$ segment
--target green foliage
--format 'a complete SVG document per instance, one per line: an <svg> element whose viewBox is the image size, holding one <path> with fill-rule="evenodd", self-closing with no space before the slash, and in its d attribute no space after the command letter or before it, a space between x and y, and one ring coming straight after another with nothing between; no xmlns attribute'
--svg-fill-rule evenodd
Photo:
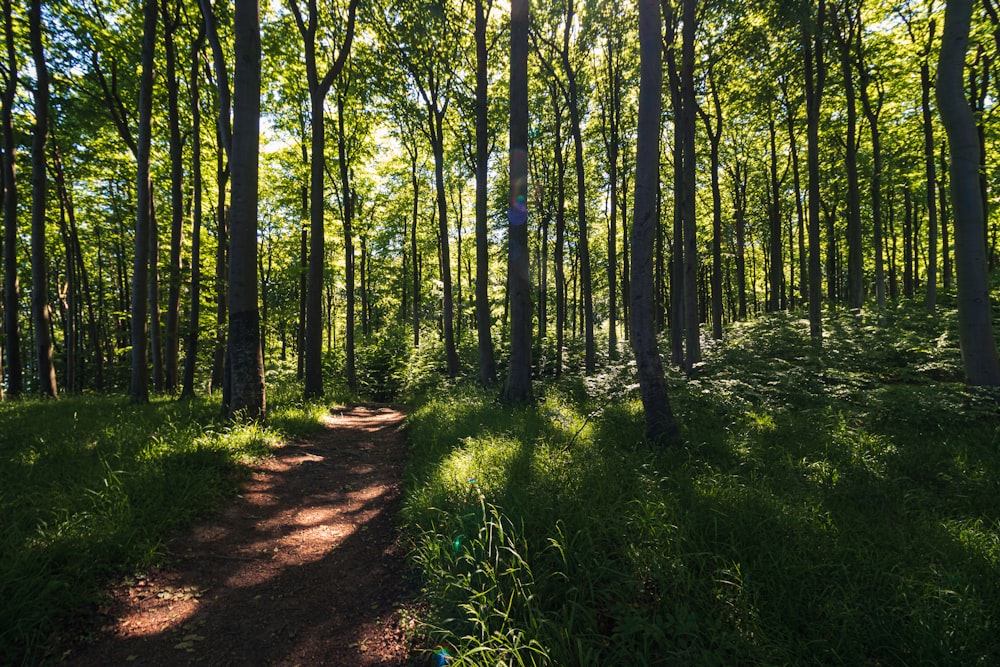
<svg viewBox="0 0 1000 667"><path fill-rule="evenodd" d="M403 515L424 582L429 650L445 647L460 665L781 664L990 664L1000 656L1000 485L1000 432L996 398L952 381L961 374L951 309L929 319L916 304L887 313L892 328L876 326L874 315L831 312L822 349L810 342L807 323L780 314L734 328L726 341L708 348L697 379L668 378L688 445L655 453L642 445L642 407L626 387L627 371L543 387L538 405L504 408L490 392L462 386L432 396L408 419L412 446L409 492Z"/></svg>
<svg viewBox="0 0 1000 667"><path fill-rule="evenodd" d="M137 405L120 398L72 397L55 402L27 400L0 404L0 517L0 664L32 663L53 658L54 647L70 621L100 602L103 587L123 573L163 563L172 531L213 508L234 493L248 463L269 455L284 434L301 434L315 429L326 406L283 397L294 389L278 385L272 390L271 424L234 425L220 421L218 402L205 399L157 400L148 405Z"/></svg>

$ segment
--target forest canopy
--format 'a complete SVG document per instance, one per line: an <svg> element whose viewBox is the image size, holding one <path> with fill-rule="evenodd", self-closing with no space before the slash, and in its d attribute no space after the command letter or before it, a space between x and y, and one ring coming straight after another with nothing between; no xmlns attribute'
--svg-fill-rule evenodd
<svg viewBox="0 0 1000 667"><path fill-rule="evenodd" d="M328 382L381 399L399 391L408 363L432 363L448 376L474 375L489 383L526 363L535 377L584 372L631 354L633 221L639 208L640 22L661 36L659 133L648 258L652 291L647 314L666 360L696 374L704 340L722 338L729 325L763 312L800 311L821 342L825 307L885 311L887 302L920 298L931 313L964 273L982 270L976 298L985 305L986 348L993 343L987 283L998 262L996 122L1000 17L994 0L972 3L970 29L945 95L937 69L949 36L943 1L849 0L746 3L668 0L645 10L626 0L531 3L526 56L527 128L527 182L522 195L512 195L512 5L484 0L288 0L257 4L184 1L15 3L5 2L3 77L3 389L6 394L126 390L139 401L153 392L208 393L226 385L227 340L258 328L261 365L249 381L263 393L263 368L295 369L307 397L322 395ZM975 143L963 201L977 200L979 219L965 227L949 188L953 154L938 106L944 98L971 110ZM530 275L515 299L507 254L515 200L524 205ZM256 209L236 207L253 158L257 154ZM970 382L997 384L995 346L976 367L995 367ZM527 322L525 356L510 347L520 321ZM245 78L257 54L259 91ZM230 371L258 362L236 353ZM257 313L236 315L234 299ZM245 153L248 131L260 145Z"/></svg>

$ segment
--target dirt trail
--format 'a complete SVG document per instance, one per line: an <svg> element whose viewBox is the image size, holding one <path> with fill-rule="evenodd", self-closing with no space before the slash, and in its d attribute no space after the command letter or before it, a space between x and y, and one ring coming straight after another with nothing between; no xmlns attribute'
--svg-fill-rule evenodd
<svg viewBox="0 0 1000 667"><path fill-rule="evenodd" d="M65 658L67 664L79 665L410 665L401 607L409 592L402 577L405 557L397 543L395 518L398 507L404 448L400 410L386 406L360 405L331 412L326 429L307 441L287 444L255 470L241 497L223 512L196 526L172 545L178 561L169 569L128 581L115 590L107 627L98 641Z"/></svg>

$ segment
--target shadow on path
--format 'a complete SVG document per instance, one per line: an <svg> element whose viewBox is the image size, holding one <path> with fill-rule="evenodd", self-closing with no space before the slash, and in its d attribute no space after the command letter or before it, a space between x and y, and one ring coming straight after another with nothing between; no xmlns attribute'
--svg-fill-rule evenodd
<svg viewBox="0 0 1000 667"><path fill-rule="evenodd" d="M361 405L331 412L326 430L304 442L286 444L256 469L237 502L194 528L171 546L178 559L171 569L133 578L115 590L110 622L102 637L65 660L68 665L407 665L409 652L400 611L410 593L402 577L405 556L397 542L396 524L405 442L400 429L404 415L396 407Z"/></svg>

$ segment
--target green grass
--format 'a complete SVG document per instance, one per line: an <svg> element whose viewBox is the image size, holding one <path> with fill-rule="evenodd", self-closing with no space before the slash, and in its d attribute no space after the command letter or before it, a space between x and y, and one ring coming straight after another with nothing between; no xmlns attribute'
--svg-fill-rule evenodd
<svg viewBox="0 0 1000 667"><path fill-rule="evenodd" d="M68 634L88 629L80 620L100 602L104 586L124 574L162 563L168 557L167 544L174 529L211 510L234 493L248 463L267 455L282 438L315 430L326 406L298 401L279 381L269 392L270 419L267 425L231 425L219 419L219 402L202 398L188 400L156 399L147 405L134 405L124 398L85 396L46 401L31 399L0 404L0 572L0 664L32 664L56 660L58 647Z"/></svg>
<svg viewBox="0 0 1000 667"><path fill-rule="evenodd" d="M739 664L995 665L1000 659L1000 419L996 395L963 386L952 311L946 306L932 319L910 304L888 313L888 328L870 314L829 313L823 347L810 343L807 323L789 315L772 316L733 328L724 343L709 346L697 380L670 375L671 395L687 444L679 449L652 452L643 444L641 411L626 367L598 377L535 386L541 400L527 409L498 406L495 393L463 385L431 398L408 418L412 447L404 520L424 583L428 650L449 650L453 665L724 665Z"/></svg>

